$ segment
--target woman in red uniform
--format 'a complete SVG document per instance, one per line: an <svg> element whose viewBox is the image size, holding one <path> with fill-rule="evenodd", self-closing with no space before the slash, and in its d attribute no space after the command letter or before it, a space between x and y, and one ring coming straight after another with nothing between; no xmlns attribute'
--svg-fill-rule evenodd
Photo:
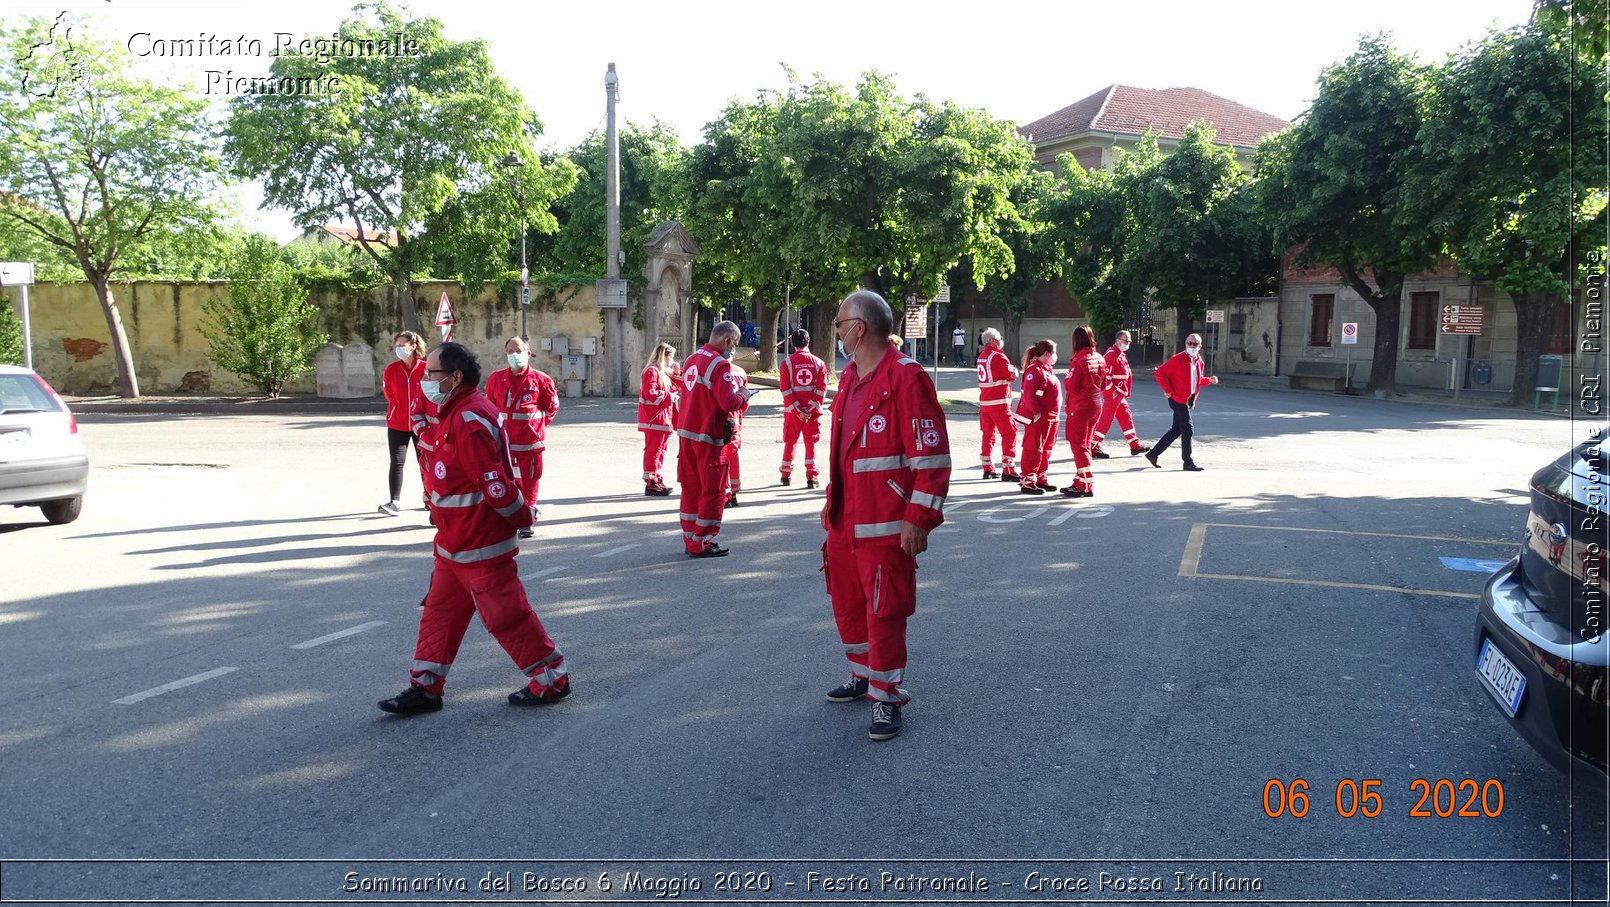
<svg viewBox="0 0 1610 907"><path fill-rule="evenodd" d="M1074 483L1061 489L1061 494L1076 498L1093 496L1092 439L1096 421L1105 403L1105 389L1110 385L1110 374L1106 360L1097 353L1093 332L1088 326L1079 326L1072 334L1072 354L1064 388L1066 401L1066 437L1072 448L1076 471Z"/></svg>
<svg viewBox="0 0 1610 907"><path fill-rule="evenodd" d="M669 343L660 342L650 353L640 380L637 428L644 436L643 475L646 496L668 496L672 490L663 481L662 469L670 438L675 429L674 415L679 396L673 377L676 371L675 350Z"/></svg>
<svg viewBox="0 0 1610 907"><path fill-rule="evenodd" d="M509 368L495 371L487 378L486 395L499 414L500 422L525 502L530 506L534 517L537 513L538 486L542 471L546 427L556 416L559 406L555 383L545 373L529 366L529 347L521 337L510 337L504 346ZM518 529L519 538L531 538L534 531L529 526Z"/></svg>
<svg viewBox="0 0 1610 907"><path fill-rule="evenodd" d="M393 347L396 360L386 366L382 374L382 387L386 405L386 425L390 457L389 474L389 499L377 508L381 513L393 516L399 515L403 474L409 443L415 444L415 458L423 473L424 464L419 455L418 440L412 430L412 413L423 401L420 383L424 376L426 351L423 339L412 331L403 331L394 336Z"/></svg>
<svg viewBox="0 0 1610 907"><path fill-rule="evenodd" d="M1057 356L1055 342L1043 338L1031 346L1025 354L1020 398L1012 418L1023 431L1022 456L1020 468L1020 493L1038 495L1054 488L1047 479L1049 459L1056 442L1056 430L1061 408L1061 386L1053 372Z"/></svg>

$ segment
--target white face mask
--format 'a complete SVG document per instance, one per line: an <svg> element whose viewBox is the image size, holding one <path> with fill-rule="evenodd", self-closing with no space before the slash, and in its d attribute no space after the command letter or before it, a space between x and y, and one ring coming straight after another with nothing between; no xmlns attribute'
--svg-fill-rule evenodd
<svg viewBox="0 0 1610 907"><path fill-rule="evenodd" d="M1192 359L1199 358L1200 354L1200 347L1186 347L1185 351Z"/></svg>
<svg viewBox="0 0 1610 907"><path fill-rule="evenodd" d="M441 382L437 380L426 379L421 381L421 389L426 398L433 404L439 406L446 402L449 394L441 390Z"/></svg>
<svg viewBox="0 0 1610 907"><path fill-rule="evenodd" d="M1126 341L1121 341L1116 344L1120 352L1127 352L1130 346L1130 343Z"/></svg>
<svg viewBox="0 0 1610 907"><path fill-rule="evenodd" d="M407 346L398 346L394 348L394 353L399 360L405 360L409 358L412 352L412 348Z"/></svg>
<svg viewBox="0 0 1610 907"><path fill-rule="evenodd" d="M521 369L525 368L529 360L529 354L521 352L508 353L506 358L510 366L515 369Z"/></svg>

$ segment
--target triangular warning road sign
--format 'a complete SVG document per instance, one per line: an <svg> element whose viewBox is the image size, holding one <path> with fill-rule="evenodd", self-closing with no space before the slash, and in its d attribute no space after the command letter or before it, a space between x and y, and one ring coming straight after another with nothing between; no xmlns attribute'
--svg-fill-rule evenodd
<svg viewBox="0 0 1610 907"><path fill-rule="evenodd" d="M444 326L456 324L450 301L445 290L441 295L434 324L440 326Z"/></svg>

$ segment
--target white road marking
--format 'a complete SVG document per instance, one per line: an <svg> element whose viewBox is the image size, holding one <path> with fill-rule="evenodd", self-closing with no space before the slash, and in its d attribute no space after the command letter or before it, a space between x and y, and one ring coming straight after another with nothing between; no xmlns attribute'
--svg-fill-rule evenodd
<svg viewBox="0 0 1610 907"><path fill-rule="evenodd" d="M234 672L238 667L222 667L175 681L112 701L113 704L130 705L169 692L193 685Z"/></svg>
<svg viewBox="0 0 1610 907"><path fill-rule="evenodd" d="M632 549L639 546L641 543L630 543L595 554L593 557L598 558L606 558Z"/></svg>
<svg viewBox="0 0 1610 907"><path fill-rule="evenodd" d="M357 634L376 627L384 625L387 621L372 621L357 626L292 645L289 648L300 650L310 649L321 645Z"/></svg>
<svg viewBox="0 0 1610 907"><path fill-rule="evenodd" d="M542 569L525 575L523 579L537 579L546 576L562 572L567 568L560 566Z"/></svg>
<svg viewBox="0 0 1610 907"><path fill-rule="evenodd" d="M1050 509L1046 506L1039 506L1021 516L1002 518L998 518L994 516L1001 508L994 509L977 514L977 517L980 521L997 524L1021 522L1037 518L1045 514Z"/></svg>

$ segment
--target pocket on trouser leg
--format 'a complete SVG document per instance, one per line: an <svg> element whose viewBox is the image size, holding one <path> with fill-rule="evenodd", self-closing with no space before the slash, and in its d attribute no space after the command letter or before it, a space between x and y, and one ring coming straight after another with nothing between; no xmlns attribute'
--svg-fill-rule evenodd
<svg viewBox="0 0 1610 907"><path fill-rule="evenodd" d="M873 573L872 604L871 610L874 617L886 619L899 619L911 616L916 609L915 592L916 587L915 574L917 567L915 559L896 546L890 546L880 551Z"/></svg>

